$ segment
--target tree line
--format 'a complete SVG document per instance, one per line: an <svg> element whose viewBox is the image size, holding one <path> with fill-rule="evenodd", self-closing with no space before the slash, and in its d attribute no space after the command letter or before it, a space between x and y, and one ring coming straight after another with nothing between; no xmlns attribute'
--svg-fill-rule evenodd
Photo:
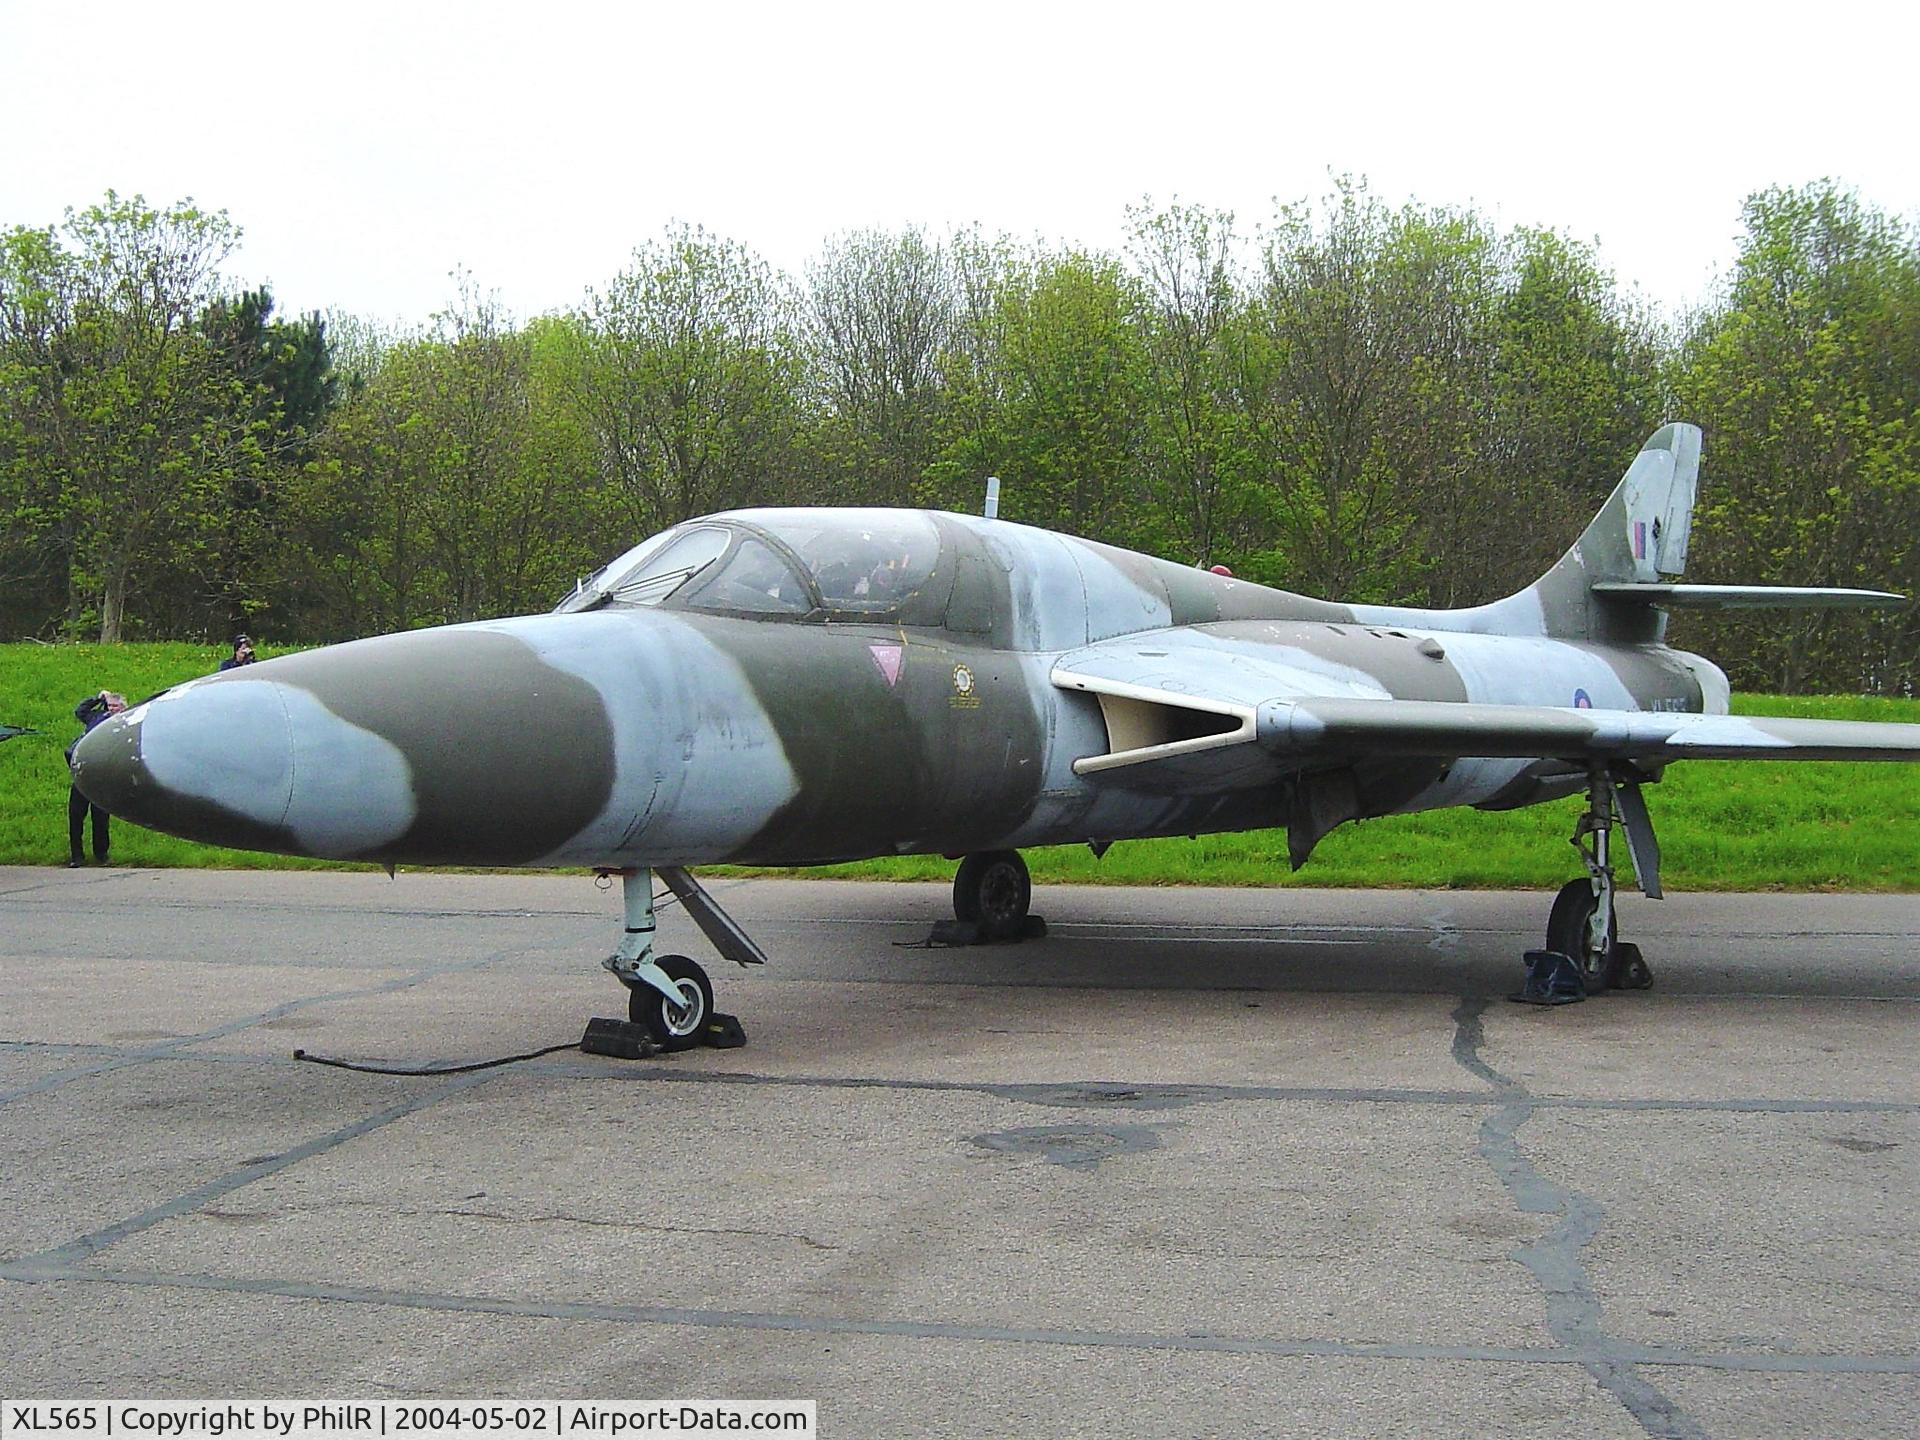
<svg viewBox="0 0 1920 1440"><path fill-rule="evenodd" d="M1500 229L1473 208L1393 206L1351 181L1247 235L1228 214L1183 205L1134 209L1121 253L1037 247L975 232L854 232L830 240L797 277L698 227L673 226L569 310L519 322L464 274L451 304L419 330L392 334L340 313L279 318L269 292L236 288L223 273L240 233L225 213L118 197L0 238L0 637L197 638L246 629L311 642L546 608L580 576L649 533L696 515L749 504L880 504L977 510L987 475L1003 478L1002 515L1333 598L1449 606L1488 599L1528 583L1570 543L1648 434L1670 417L1704 425L1706 456L1690 578L1754 583L1867 585L1920 592L1920 248L1911 227L1834 184L1762 191L1745 202L1740 256L1718 295L1693 314L1666 320L1609 272L1593 247L1541 228ZM1675 641L1705 647L1752 688L1911 693L1920 667L1920 616L1914 606L1886 613L1675 621Z"/></svg>

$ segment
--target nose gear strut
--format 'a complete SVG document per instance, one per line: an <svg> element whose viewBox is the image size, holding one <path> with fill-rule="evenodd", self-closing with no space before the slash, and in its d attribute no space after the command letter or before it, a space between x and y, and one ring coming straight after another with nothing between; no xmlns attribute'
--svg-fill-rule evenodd
<svg viewBox="0 0 1920 1440"><path fill-rule="evenodd" d="M712 985L704 969L687 956L654 954L655 916L652 869L642 867L617 871L623 884L624 929L618 947L601 964L628 988L630 1019L645 1026L656 1043L666 1050L683 1050L700 1043L738 1044L742 1038L737 1021L714 1012ZM764 952L684 868L661 866L658 872L720 955L743 966L767 963Z"/></svg>

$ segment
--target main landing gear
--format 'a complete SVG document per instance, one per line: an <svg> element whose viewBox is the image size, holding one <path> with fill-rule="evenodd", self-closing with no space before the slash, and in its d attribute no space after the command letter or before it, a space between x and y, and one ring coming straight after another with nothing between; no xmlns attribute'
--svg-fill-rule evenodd
<svg viewBox="0 0 1920 1440"><path fill-rule="evenodd" d="M1579 973L1585 995L1612 988L1645 989L1653 984L1653 973L1636 946L1619 940L1615 910L1616 882L1610 847L1611 830L1617 822L1623 829L1639 884L1648 898L1661 898L1658 845L1640 788L1642 776L1630 767L1595 767L1589 772L1588 805L1577 822L1571 841L1581 854L1588 876L1570 882L1558 892L1549 915L1545 949L1567 958Z"/></svg>
<svg viewBox="0 0 1920 1440"><path fill-rule="evenodd" d="M678 955L654 956L655 919L652 870L639 868L613 872L621 875L626 925L618 948L602 964L629 989L629 1020L644 1027L655 1043L667 1051L682 1051L704 1042L713 1043L716 1034L729 1027L715 1011L712 985L703 968L689 957ZM657 872L721 955L743 966L767 963L765 954L684 868L662 866Z"/></svg>
<svg viewBox="0 0 1920 1440"><path fill-rule="evenodd" d="M1030 913L1032 889L1027 865L1016 850L967 853L957 870L953 887L954 919L935 922L924 947L954 947L1040 938L1047 934L1044 919Z"/></svg>
<svg viewBox="0 0 1920 1440"><path fill-rule="evenodd" d="M980 941L991 942L1021 938L1028 923L1031 898L1031 881L1027 865L1017 851L1007 850L969 854L962 860L953 883L953 905L957 921L977 926Z"/></svg>

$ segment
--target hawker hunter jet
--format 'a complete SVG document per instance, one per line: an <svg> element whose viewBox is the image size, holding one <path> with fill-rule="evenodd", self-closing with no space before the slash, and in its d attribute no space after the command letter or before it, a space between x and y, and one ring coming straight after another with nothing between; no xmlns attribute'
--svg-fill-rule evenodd
<svg viewBox="0 0 1920 1440"><path fill-rule="evenodd" d="M1675 423L1654 434L1577 544L1536 584L1497 602L1451 611L1330 603L1012 522L909 509L745 509L689 521L648 539L584 581L550 614L390 634L273 659L178 686L99 725L74 753L78 787L113 814L201 842L392 865L591 867L625 877L626 929L607 966L629 988L630 1012L670 1048L694 1043L711 1016L712 988L697 963L652 951L655 870L725 956L745 964L765 958L686 872L704 862L796 867L911 852L960 857L954 910L988 939L1022 930L1031 892L1019 848L1285 826L1295 867L1342 821L1453 806L1498 810L1584 794L1576 836L1586 867L1553 901L1546 939L1597 984L1645 984L1651 972L1615 935L1612 831L1623 830L1640 887L1659 896L1659 856L1641 787L1681 759L1920 759L1920 726L1732 717L1722 670L1663 641L1671 608L1899 604L1882 592L1682 584L1701 439L1696 427Z"/></svg>

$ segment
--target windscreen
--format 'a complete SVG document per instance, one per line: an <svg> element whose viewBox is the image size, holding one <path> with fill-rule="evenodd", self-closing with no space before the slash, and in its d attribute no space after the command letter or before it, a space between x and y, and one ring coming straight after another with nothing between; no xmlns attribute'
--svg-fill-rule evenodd
<svg viewBox="0 0 1920 1440"><path fill-rule="evenodd" d="M646 606L659 603L726 551L731 532L717 526L698 525L662 532L625 553L582 584L556 608L557 613L568 613L604 607Z"/></svg>

